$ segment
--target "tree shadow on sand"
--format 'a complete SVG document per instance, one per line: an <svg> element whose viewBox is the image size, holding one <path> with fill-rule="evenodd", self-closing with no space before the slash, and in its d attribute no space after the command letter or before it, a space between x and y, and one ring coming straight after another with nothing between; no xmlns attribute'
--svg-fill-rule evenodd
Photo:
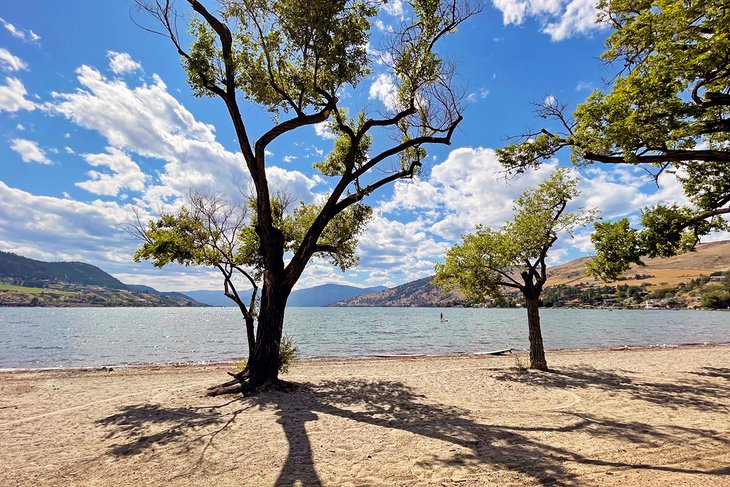
<svg viewBox="0 0 730 487"><path fill-rule="evenodd" d="M192 449L191 442L183 441L189 431L207 430L211 427L216 428L209 434L213 437L225 428L241 410L235 412L231 415L223 415L218 410L231 402L219 406L198 408L192 407L188 408L182 407L170 408L155 404L140 404L124 406L117 413L96 421L96 424L107 428L106 438L114 441L109 448L109 454L119 457L125 457L139 454L155 445L161 446L172 443L185 446L188 451ZM154 434L146 434L150 430L155 430Z"/></svg>
<svg viewBox="0 0 730 487"><path fill-rule="evenodd" d="M676 409L683 408L691 408L702 411L728 410L728 397L730 397L730 383L723 383L705 378L677 380L666 382L648 380L630 377L628 373L601 370L590 367L581 366L561 369L548 372L536 372L520 370L512 370L501 373L495 376L497 380L522 383L562 389L574 389L593 388L613 393L624 393L633 399L645 401L654 404ZM730 379L730 369L706 367L699 372L692 372L692 374L704 377L722 377Z"/></svg>
<svg viewBox="0 0 730 487"><path fill-rule="evenodd" d="M468 410L425 402L425 398L400 382L388 381L343 380L304 385L294 394L272 393L248 399L259 404L276 407L290 446L290 452L276 484L288 486L300 481L305 485L322 485L316 473L309 440L303 423L316 419L319 414L337 416L361 423L404 431L452 444L457 453L424 459L419 463L424 467L435 465L455 466L488 464L529 477L543 485L577 485L578 479L565 465L572 463L617 468L630 468L685 473L728 474L730 470L705 471L639 463L633 464L590 458L564 448L542 443L527 435L536 432L582 432L598 438L602 437L647 446L655 446L669 442L710 437L727 445L730 443L714 430L676 427L672 425L660 428L640 422L618 422L585 414L565 414L571 417L571 425L559 427L515 427L482 423L470 417Z"/></svg>
<svg viewBox="0 0 730 487"><path fill-rule="evenodd" d="M568 466L575 463L610 468L626 468L685 473L728 474L730 469L712 470L697 470L645 463L628 463L588 457L570 449L541 442L534 438L534 433L547 432L558 434L578 431L596 438L607 438L644 446L653 446L709 438L729 445L717 431L671 426L655 426L638 422L619 422L586 414L565 413L570 424L557 427L492 425L472 417L470 411L451 406L426 402L426 398L400 382L381 380L370 381L351 379L299 385L293 392L265 392L256 397L235 399L236 403L242 407L233 412L222 413L222 408L234 401L211 408L166 408L156 405L138 405L125 407L118 413L96 422L110 429L108 438L124 438L126 443L112 445L108 453L117 457L138 453L155 444L179 443L183 445L191 444L184 431L192 429L201 437L208 436L208 442L200 455L200 462L204 461L205 451L216 436L235 420L236 416L255 406L274 410L288 442L288 453L275 485L290 486L301 483L306 486L323 486L317 471L311 441L306 429L306 423L319 420L322 415L330 415L373 426L403 431L451 444L452 448L419 461L420 467L493 465L502 471L512 471L522 482L528 479L541 485L573 486L580 482ZM149 423L162 427L162 431L152 435L142 434Z"/></svg>

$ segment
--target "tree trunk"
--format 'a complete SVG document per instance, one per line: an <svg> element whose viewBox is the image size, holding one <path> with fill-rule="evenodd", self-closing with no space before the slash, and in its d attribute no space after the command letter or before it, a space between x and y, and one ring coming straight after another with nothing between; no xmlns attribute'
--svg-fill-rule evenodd
<svg viewBox="0 0 730 487"><path fill-rule="evenodd" d="M254 353L255 349L254 318L248 314L244 317L246 328L247 340L249 349L248 356L248 360L249 362Z"/></svg>
<svg viewBox="0 0 730 487"><path fill-rule="evenodd" d="M547 371L548 367L545 357L541 332L539 310L539 295L537 296L525 296L528 316L528 322L530 349L530 368L540 370Z"/></svg>
<svg viewBox="0 0 730 487"><path fill-rule="evenodd" d="M262 291L261 306L259 310L255 349L248 362L248 380L244 390L248 392L254 392L270 385L278 384L278 373L280 365L279 350L282 337L285 308L290 289L283 279L283 274L278 275L267 272L264 278L264 283Z"/></svg>

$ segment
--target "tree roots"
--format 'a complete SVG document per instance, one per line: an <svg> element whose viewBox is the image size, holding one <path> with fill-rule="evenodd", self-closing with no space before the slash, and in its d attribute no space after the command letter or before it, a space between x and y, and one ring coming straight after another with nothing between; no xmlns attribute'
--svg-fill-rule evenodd
<svg viewBox="0 0 730 487"><path fill-rule="evenodd" d="M209 387L206 394L208 396L215 396L231 394L242 394L245 396L251 396L268 391L278 391L291 392L297 388L297 384L278 379L268 380L258 384L253 384L250 379L248 369L236 374L228 373L234 378L224 383Z"/></svg>

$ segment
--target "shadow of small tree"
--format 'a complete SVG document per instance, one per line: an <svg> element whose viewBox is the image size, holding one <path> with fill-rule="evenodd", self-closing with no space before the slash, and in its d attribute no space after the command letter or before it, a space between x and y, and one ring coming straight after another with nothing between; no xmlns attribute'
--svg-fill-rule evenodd
<svg viewBox="0 0 730 487"><path fill-rule="evenodd" d="M688 379L678 382L663 382L635 379L626 374L587 367L571 367L573 368L557 369L547 373L541 373L518 370L512 370L495 375L496 380L522 383L562 389L569 388L595 388L614 393L627 393L631 398L671 408L690 408L706 411L722 409L727 410L727 399L730 395L730 384L721 384L716 381L704 379ZM730 377L730 369L720 369L704 368L712 370L704 372L693 372L693 374L711 377Z"/></svg>
<svg viewBox="0 0 730 487"><path fill-rule="evenodd" d="M186 431L199 429L214 425L225 423L225 419L217 410L209 408L166 408L156 404L138 404L125 406L117 413L96 421L97 426L113 427L106 434L106 439L123 440L123 442L113 444L110 448L109 453L115 456L128 456L135 455L154 445L164 445L175 441L186 434ZM144 433L150 428L159 430L154 433L148 434Z"/></svg>

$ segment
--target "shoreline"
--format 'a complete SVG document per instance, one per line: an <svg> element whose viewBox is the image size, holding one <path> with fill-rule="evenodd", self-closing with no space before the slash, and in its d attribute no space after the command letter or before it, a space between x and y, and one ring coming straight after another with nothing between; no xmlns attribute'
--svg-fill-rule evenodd
<svg viewBox="0 0 730 487"><path fill-rule="evenodd" d="M0 374L9 374L25 372L80 372L124 370L165 369L175 369L217 367L236 365L241 360L221 360L219 361L168 362L159 362L78 366L0 368ZM349 363L385 361L406 361L462 358L467 359L492 358L497 357L501 358L510 357L517 354L529 354L529 349L512 349L508 353L493 355L488 352L459 352L444 354L390 354L344 357L311 357L294 360L292 365ZM650 351L680 349L697 349L730 348L730 342L710 342L635 346L545 349L546 354L565 354L595 352L599 353L612 352Z"/></svg>

